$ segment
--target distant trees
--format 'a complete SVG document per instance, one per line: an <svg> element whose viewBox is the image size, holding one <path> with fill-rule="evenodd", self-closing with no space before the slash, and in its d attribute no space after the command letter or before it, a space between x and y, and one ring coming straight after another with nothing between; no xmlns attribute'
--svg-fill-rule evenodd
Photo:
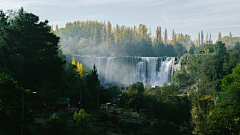
<svg viewBox="0 0 240 135"><path fill-rule="evenodd" d="M161 35L161 27L159 27L161 26L157 27L156 32L156 43L158 43L158 41L161 45L162 36Z"/></svg>
<svg viewBox="0 0 240 135"><path fill-rule="evenodd" d="M162 34L161 27L157 27L156 33L156 37L152 38L155 40L150 39L151 33L145 25L141 24L137 27L138 26L129 27L123 26L125 25L119 26L118 23L114 29L109 21L106 27L105 23L94 21L87 21L83 22L77 21L72 23L67 23L66 27L59 29L58 34L61 38L61 42L62 48L65 53L70 53L75 54L97 56L155 56L159 57L164 56L178 56L182 55L186 48L183 48L183 43L178 43L176 35L173 40L177 42L172 43L168 41L167 36L167 30L165 30L163 39ZM162 42L164 45L160 50L159 46L157 51L154 47L157 44L161 44Z"/></svg>
<svg viewBox="0 0 240 135"><path fill-rule="evenodd" d="M176 35L176 42L180 43L184 45L189 45L190 44L191 36L187 35L188 34L182 35L184 34L180 33Z"/></svg>

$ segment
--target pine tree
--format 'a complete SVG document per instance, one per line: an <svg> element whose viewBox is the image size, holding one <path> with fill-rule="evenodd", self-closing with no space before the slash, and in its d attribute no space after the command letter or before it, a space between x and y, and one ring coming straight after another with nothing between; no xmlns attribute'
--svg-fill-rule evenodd
<svg viewBox="0 0 240 135"><path fill-rule="evenodd" d="M8 31L8 40L11 39L11 44L10 48L13 47L13 51L20 56L24 56L24 63L22 67L23 73L24 71L24 76L20 79L16 79L22 86L22 87L37 91L40 96L40 100L47 102L55 100L55 101L59 99L59 95L57 90L59 90L61 86L63 79L62 74L65 61L62 57L60 57L61 54L59 50L59 38L55 34L50 32L51 28L49 25L47 19L43 22L39 20L39 17L31 13L28 13L21 8L14 18L11 23L11 27ZM38 85L39 89L36 88L36 85Z"/></svg>

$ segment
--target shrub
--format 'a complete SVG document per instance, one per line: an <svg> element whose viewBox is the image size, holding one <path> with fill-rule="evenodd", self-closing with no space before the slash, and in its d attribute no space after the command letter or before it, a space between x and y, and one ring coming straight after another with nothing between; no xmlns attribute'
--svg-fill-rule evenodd
<svg viewBox="0 0 240 135"><path fill-rule="evenodd" d="M79 124L83 132L84 135L85 132L84 131L89 128L88 123L89 123L93 120L92 119L91 115L87 113L84 109L81 109L78 114L76 111L75 114L72 116L74 116L74 120Z"/></svg>
<svg viewBox="0 0 240 135"><path fill-rule="evenodd" d="M49 119L46 123L45 126L45 128L47 132L47 134L52 135L66 135L66 130L67 122L64 116L61 112L56 112L58 113L54 113Z"/></svg>

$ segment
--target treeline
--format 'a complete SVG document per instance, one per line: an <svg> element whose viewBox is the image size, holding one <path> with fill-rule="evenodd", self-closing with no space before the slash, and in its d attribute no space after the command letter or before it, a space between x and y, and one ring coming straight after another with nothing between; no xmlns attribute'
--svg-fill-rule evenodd
<svg viewBox="0 0 240 135"><path fill-rule="evenodd" d="M176 34L173 30L173 39L168 41L167 34L167 28L162 37L161 33L162 33L161 27L158 27L156 31L156 37L152 37L150 32L146 26L141 24L137 28L137 26L129 27L122 25L121 27L117 24L114 28L109 21L107 24L101 22L93 21L76 21L72 23L67 23L65 28L58 29L57 24L54 33L61 37L61 41L60 43L64 53L69 54L73 54L93 56L107 56L105 57L114 56L153 56L157 57L162 56L180 56L187 52L187 51L183 45L190 44L190 35Z"/></svg>
<svg viewBox="0 0 240 135"><path fill-rule="evenodd" d="M192 40L190 36L186 34L185 35L181 33L177 34L172 29L172 35L171 39L168 38L167 33L167 29L163 30L161 27L157 27L154 37L145 25L141 24L138 26L129 27L122 25L121 27L117 24L114 28L110 22L106 24L101 22L95 21L76 21L74 22L70 22L66 24L65 28L58 29L58 24L53 32L62 38L60 43L64 53L67 54L72 54L92 56L107 56L105 57L114 56L147 56L152 57L175 56L181 56L186 53L190 53L193 54L195 48L201 46L205 44L212 44L213 42L211 37L211 33L204 35L203 31L198 33L198 39ZM240 37L233 37L230 31L229 36L222 37L219 31L218 40L216 41L222 41L228 48L232 48L235 46L236 42L240 41Z"/></svg>
<svg viewBox="0 0 240 135"><path fill-rule="evenodd" d="M239 87L240 83L239 79L240 77L239 69L240 61L240 45L237 41L234 47L228 47L221 41L219 41L215 44L205 44L199 47L200 48L194 52L198 54L203 52L203 55L192 55L187 57L183 57L181 64L181 71L175 73L175 74L172 78L173 83L179 87L189 92L189 97L191 101L191 127L195 133L201 133L214 135L217 134L239 134L240 130L239 123L239 95L238 97L240 91Z"/></svg>
<svg viewBox="0 0 240 135"><path fill-rule="evenodd" d="M232 48L231 49L235 46L237 42L240 42L240 37L233 37L230 31L229 36L226 36L222 37L221 32L219 32L217 41L215 42L220 41L222 41L228 49ZM213 41L211 37L211 33L207 34L209 33L207 33L205 38L204 35L203 31L202 31L198 33L198 38L193 41L194 45L197 47L199 47L203 45L209 44L213 44Z"/></svg>

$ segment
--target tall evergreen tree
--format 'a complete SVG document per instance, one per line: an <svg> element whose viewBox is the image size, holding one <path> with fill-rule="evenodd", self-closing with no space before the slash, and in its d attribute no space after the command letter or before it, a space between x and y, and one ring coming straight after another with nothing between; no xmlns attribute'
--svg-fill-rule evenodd
<svg viewBox="0 0 240 135"><path fill-rule="evenodd" d="M89 74L87 77L87 87L89 92L90 92L92 96L91 98L93 99L88 99L94 103L91 105L91 109L93 109L97 108L98 104L97 103L98 95L98 91L99 83L98 76L95 64L94 63L93 69Z"/></svg>

